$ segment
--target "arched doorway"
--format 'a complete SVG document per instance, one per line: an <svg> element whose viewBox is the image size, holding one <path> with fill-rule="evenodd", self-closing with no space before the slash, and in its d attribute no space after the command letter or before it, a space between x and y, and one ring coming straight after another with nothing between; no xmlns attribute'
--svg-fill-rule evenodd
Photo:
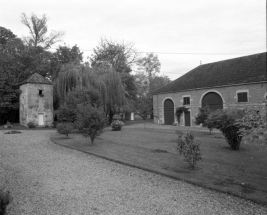
<svg viewBox="0 0 267 215"><path fill-rule="evenodd" d="M172 100L170 99L166 99L164 102L164 124L168 125L172 125L174 122L174 104Z"/></svg>
<svg viewBox="0 0 267 215"><path fill-rule="evenodd" d="M208 105L210 109L215 110L219 109L223 109L223 101L221 97L218 93L214 92L210 92L206 94L202 99L202 107L204 107Z"/></svg>

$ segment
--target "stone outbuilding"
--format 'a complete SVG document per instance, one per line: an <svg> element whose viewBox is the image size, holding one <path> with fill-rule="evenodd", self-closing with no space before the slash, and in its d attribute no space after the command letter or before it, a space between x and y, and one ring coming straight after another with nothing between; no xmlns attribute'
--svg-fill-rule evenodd
<svg viewBox="0 0 267 215"><path fill-rule="evenodd" d="M53 86L51 82L47 79L37 73L35 73L22 83L20 85L21 94L20 95L20 124L27 127L29 122L32 122L41 127L46 125L50 126L53 122Z"/></svg>
<svg viewBox="0 0 267 215"><path fill-rule="evenodd" d="M195 126L195 117L199 112L199 108L208 105L212 110L227 108L265 108L264 99L267 99L267 82L266 59L266 52L258 54L242 57L201 65L197 67L155 92L153 96L154 123L170 125L177 122L177 119L175 115L176 108L185 106L189 110L183 112L180 118L180 126Z"/></svg>

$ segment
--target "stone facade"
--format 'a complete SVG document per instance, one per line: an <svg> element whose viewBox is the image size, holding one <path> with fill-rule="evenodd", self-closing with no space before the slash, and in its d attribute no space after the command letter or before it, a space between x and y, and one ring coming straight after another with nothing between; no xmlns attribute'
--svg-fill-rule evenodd
<svg viewBox="0 0 267 215"><path fill-rule="evenodd" d="M267 83L263 81L258 83L243 84L210 88L197 89L178 92L172 93L164 93L158 94L153 96L154 122L160 124L164 124L164 101L167 99L171 99L174 104L174 118L177 123L177 119L175 116L175 111L177 107L183 106L183 96L190 96L190 105L184 105L189 109L190 113L191 121L191 126L196 126L194 122L195 121L195 117L199 112L198 108L202 106L202 99L204 95L210 92L214 92L220 95L223 101L223 108L240 108L251 107L249 108L258 107L265 108L265 104L262 102L267 95L266 91L267 89ZM238 92L248 92L248 102L238 102L237 97ZM181 127L185 125L184 120L184 114L182 114L180 122Z"/></svg>
<svg viewBox="0 0 267 215"><path fill-rule="evenodd" d="M46 126L46 125L50 126L53 122L53 85L46 80L42 81L43 77L38 74L34 74L34 75L20 86L21 93L20 96L20 124L27 127L29 122L32 122L39 126Z"/></svg>

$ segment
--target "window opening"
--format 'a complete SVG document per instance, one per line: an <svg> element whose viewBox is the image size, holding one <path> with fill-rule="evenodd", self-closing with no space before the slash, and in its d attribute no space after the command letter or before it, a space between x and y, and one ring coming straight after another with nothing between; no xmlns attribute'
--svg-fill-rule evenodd
<svg viewBox="0 0 267 215"><path fill-rule="evenodd" d="M241 93L237 93L238 101L239 102L248 102L248 93L246 92L239 92Z"/></svg>
<svg viewBox="0 0 267 215"><path fill-rule="evenodd" d="M190 105L190 97L183 97L183 104L186 105Z"/></svg>

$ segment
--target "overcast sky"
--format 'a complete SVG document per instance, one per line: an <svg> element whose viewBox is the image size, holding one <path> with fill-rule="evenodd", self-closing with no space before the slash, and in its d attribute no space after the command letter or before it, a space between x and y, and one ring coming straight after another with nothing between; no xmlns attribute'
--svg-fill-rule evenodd
<svg viewBox="0 0 267 215"><path fill-rule="evenodd" d="M63 0L48 0L44 1L34 0L0 0L0 26L10 29L15 34L20 37L29 34L28 29L20 22L23 11L28 16L34 13L38 15L46 14L49 19L48 24L48 30L60 30L66 32L63 41L66 45L72 46L76 44L84 53L84 60L92 54L92 50L98 45L101 37L119 41L133 42L137 50L141 52L155 52L158 56L161 63L161 73L167 75L173 80L199 65L201 60L203 64L257 53L266 52L266 0L142 0Z"/></svg>

